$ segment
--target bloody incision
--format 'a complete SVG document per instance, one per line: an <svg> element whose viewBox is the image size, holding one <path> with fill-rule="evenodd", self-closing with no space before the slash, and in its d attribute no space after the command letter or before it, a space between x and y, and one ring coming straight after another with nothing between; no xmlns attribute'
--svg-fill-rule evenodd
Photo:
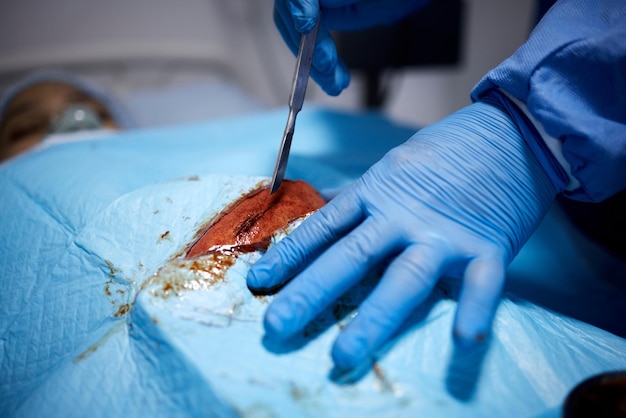
<svg viewBox="0 0 626 418"><path fill-rule="evenodd" d="M269 194L269 189L265 187L254 191L244 196L214 222L208 228L186 254L186 258L191 258L216 251L249 252L267 249L270 243L271 237L274 232L285 227L291 222L323 206L326 202L311 185L303 181L284 180L279 189L273 194Z"/></svg>

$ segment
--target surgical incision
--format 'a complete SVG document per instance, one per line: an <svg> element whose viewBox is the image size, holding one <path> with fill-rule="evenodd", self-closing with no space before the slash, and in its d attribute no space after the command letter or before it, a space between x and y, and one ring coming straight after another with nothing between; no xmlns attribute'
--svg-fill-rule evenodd
<svg viewBox="0 0 626 418"><path fill-rule="evenodd" d="M284 180L280 188L274 194L270 194L267 187L256 190L244 196L229 209L213 222L187 252L186 259L217 251L248 252L267 249L275 231L285 227L291 222L323 206L326 202L311 185L302 181L296 181Z"/></svg>

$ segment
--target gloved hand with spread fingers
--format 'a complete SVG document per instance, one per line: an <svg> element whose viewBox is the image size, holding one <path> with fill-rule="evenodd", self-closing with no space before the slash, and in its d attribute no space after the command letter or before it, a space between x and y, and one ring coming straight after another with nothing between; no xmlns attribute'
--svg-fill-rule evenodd
<svg viewBox="0 0 626 418"><path fill-rule="evenodd" d="M461 279L462 283L453 330L456 341L465 346L480 342L488 335L504 283L506 267L539 224L556 194L557 189L506 113L495 105L477 102L418 132L404 144L392 150L354 183L308 219L290 235L267 252L250 270L247 283L251 289L269 289L291 280L278 294L265 313L265 330L270 338L285 339L299 332L326 307L365 276L367 272L390 257L394 257L374 290L358 309L358 313L340 333L331 352L336 366L341 369L350 369L371 358L375 350L387 341L414 309L424 301L442 276Z"/></svg>
<svg viewBox="0 0 626 418"><path fill-rule="evenodd" d="M322 88L327 94L335 96L348 86L350 79L348 68L338 55L336 46L329 30L356 30L368 28L380 24L389 24L399 20L427 4L430 0L275 0L274 21L287 45L293 53L297 54L300 39L302 34L311 32L321 14L321 21L311 69L311 76Z"/></svg>

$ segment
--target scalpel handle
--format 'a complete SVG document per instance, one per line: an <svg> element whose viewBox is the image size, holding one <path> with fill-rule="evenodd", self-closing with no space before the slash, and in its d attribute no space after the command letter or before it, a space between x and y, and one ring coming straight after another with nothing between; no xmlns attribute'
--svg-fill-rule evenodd
<svg viewBox="0 0 626 418"><path fill-rule="evenodd" d="M299 48L289 101L289 113L287 122L278 154L270 187L270 193L274 193L279 187L284 177L295 127L296 116L302 108L305 97L306 91L319 25L319 18L318 21L313 29L309 33L302 35Z"/></svg>
<svg viewBox="0 0 626 418"><path fill-rule="evenodd" d="M299 48L292 84L292 88L289 101L290 110L297 112L301 111L304 100L312 62L313 54L315 47L319 24L319 19L314 27L309 33L302 35Z"/></svg>

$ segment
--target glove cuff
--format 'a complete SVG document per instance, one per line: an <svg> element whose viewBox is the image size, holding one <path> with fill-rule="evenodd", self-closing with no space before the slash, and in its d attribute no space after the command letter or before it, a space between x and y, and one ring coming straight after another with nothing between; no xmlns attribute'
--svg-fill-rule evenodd
<svg viewBox="0 0 626 418"><path fill-rule="evenodd" d="M480 101L498 108L508 115L519 131L522 138L530 148L542 167L545 171L558 193L577 186L577 182L569 173L568 166L562 164L554 150L550 148L538 130L536 126L520 108L504 93L496 89L491 89L487 93L480 97Z"/></svg>

